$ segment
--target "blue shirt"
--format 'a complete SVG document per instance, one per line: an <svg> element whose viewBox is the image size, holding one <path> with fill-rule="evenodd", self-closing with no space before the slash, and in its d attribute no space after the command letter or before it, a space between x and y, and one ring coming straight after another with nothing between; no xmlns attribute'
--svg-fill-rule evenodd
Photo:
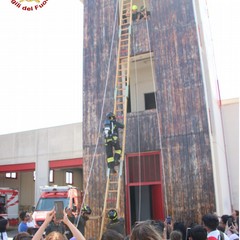
<svg viewBox="0 0 240 240"><path fill-rule="evenodd" d="M21 222L18 227L18 230L19 234L21 232L27 232L28 228L26 223L25 222Z"/></svg>

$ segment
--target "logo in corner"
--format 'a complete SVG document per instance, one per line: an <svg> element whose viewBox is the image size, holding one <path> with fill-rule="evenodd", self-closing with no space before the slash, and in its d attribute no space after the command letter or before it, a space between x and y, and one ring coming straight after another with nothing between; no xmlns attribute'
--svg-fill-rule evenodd
<svg viewBox="0 0 240 240"><path fill-rule="evenodd" d="M19 1L15 0L11 0L11 4L12 4L16 7L23 10L24 11L34 11L38 10L42 8L47 4L49 0L17 0Z"/></svg>
<svg viewBox="0 0 240 240"><path fill-rule="evenodd" d="M20 3L25 1L28 2L34 2L34 1L38 3L40 3L40 0L21 0L19 1Z"/></svg>

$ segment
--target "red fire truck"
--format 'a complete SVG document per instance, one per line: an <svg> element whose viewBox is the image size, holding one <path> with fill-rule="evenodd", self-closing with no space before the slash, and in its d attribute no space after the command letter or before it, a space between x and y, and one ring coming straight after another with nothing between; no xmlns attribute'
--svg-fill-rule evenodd
<svg viewBox="0 0 240 240"><path fill-rule="evenodd" d="M3 217L5 217L9 220L9 224L10 226L14 226L18 225L18 219L19 205L19 201L18 196L19 198L19 194L18 190L16 190L8 188L0 188L0 206L4 208L5 212L3 215Z"/></svg>
<svg viewBox="0 0 240 240"><path fill-rule="evenodd" d="M71 208L75 214L76 215L80 214L80 209L82 201L82 192L78 189L76 187L70 186L58 186L54 185L56 186L48 186L41 188L42 192L35 209L33 215L33 219L35 222L36 227L40 227L43 222L44 222L47 212L53 209L54 207L54 202L57 201L63 201L64 207L65 208Z"/></svg>

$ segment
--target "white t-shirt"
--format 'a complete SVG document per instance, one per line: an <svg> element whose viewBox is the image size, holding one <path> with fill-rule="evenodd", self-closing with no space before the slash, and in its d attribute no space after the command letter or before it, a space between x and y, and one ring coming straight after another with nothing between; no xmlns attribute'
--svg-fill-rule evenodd
<svg viewBox="0 0 240 240"><path fill-rule="evenodd" d="M229 240L232 240L239 239L239 236L236 234L234 233L229 236Z"/></svg>
<svg viewBox="0 0 240 240"><path fill-rule="evenodd" d="M207 240L221 240L220 230L219 232L219 230L216 230L209 232L207 236ZM223 233L224 237L224 240L229 240L228 236L227 235Z"/></svg>
<svg viewBox="0 0 240 240"><path fill-rule="evenodd" d="M27 227L30 228L34 228L35 226L35 225L34 221L30 221L32 222L27 222Z"/></svg>
<svg viewBox="0 0 240 240"><path fill-rule="evenodd" d="M0 239L7 240L8 240L8 237L6 232L0 232Z"/></svg>

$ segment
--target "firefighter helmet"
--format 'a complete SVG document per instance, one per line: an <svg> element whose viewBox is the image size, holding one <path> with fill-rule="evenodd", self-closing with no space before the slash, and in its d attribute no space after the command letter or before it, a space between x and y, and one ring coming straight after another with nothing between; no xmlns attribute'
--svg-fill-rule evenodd
<svg viewBox="0 0 240 240"><path fill-rule="evenodd" d="M109 210L108 214L108 218L112 220L118 219L117 218L117 211L114 209L110 209L112 210Z"/></svg>
<svg viewBox="0 0 240 240"><path fill-rule="evenodd" d="M88 205L84 205L82 208L82 212L87 214L90 215L92 211L90 207Z"/></svg>
<svg viewBox="0 0 240 240"><path fill-rule="evenodd" d="M110 112L106 114L106 118L111 119L109 120L114 119L115 119L115 114L111 112Z"/></svg>
<svg viewBox="0 0 240 240"><path fill-rule="evenodd" d="M138 9L137 5L132 5L132 10L137 10Z"/></svg>

